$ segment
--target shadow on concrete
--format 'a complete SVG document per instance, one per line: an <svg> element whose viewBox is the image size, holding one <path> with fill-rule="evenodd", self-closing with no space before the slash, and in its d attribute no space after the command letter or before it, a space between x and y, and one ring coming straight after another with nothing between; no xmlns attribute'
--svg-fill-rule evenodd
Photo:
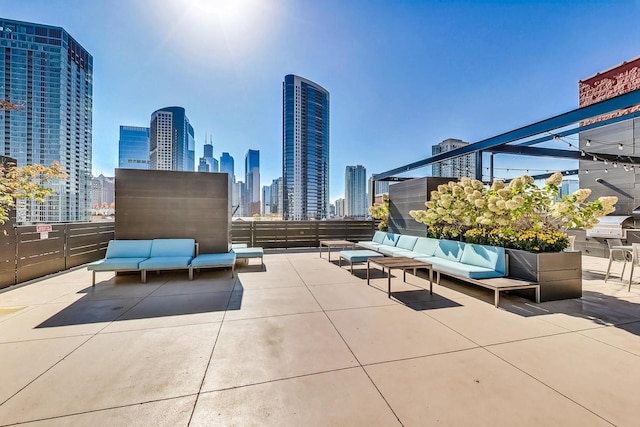
<svg viewBox="0 0 640 427"><path fill-rule="evenodd" d="M421 311L446 308L459 307L462 305L447 298L435 294L430 294L428 290L424 289L418 289L420 290L397 291L390 294L395 300L412 309L417 311Z"/></svg>
<svg viewBox="0 0 640 427"><path fill-rule="evenodd" d="M45 328L116 321L187 315L203 313L221 312L241 309L244 289L238 276L230 278L230 271L220 270L216 271L201 271L190 282L187 275L174 272L164 272L159 275L151 274L147 284L140 283L138 275L115 276L108 280L96 283L95 287L87 287L78 292L82 297L37 326L37 328Z"/></svg>

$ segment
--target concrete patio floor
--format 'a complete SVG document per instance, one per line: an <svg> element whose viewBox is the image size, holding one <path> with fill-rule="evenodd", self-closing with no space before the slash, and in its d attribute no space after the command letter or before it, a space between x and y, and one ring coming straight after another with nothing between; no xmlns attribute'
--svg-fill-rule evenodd
<svg viewBox="0 0 640 427"><path fill-rule="evenodd" d="M538 304L514 295L505 295L496 310L491 291L446 280L429 295L427 281L409 274L405 285L398 277L393 279L394 300L386 298L386 279L377 271L372 287L366 285L364 266L357 266L355 275L309 250L265 254L265 271L255 260L239 268L236 280L226 271L201 271L191 283L185 271L149 275L148 283L140 284L138 275L97 274L97 287L91 288L91 274L83 268L52 276L0 294L0 425L67 426L253 426L395 426L449 425L454 426L640 426L637 398L640 385L640 284L633 285L631 293L618 278L603 282L607 260L583 256L583 298Z"/></svg>

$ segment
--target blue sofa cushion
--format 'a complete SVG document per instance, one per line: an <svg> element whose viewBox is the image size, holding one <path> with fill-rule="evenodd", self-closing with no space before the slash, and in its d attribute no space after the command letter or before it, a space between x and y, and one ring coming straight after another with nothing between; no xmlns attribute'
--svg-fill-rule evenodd
<svg viewBox="0 0 640 427"><path fill-rule="evenodd" d="M396 246L397 243L401 235L392 233L386 233L384 238L382 244L390 246Z"/></svg>
<svg viewBox="0 0 640 427"><path fill-rule="evenodd" d="M449 240L439 240L438 245L433 256L443 259L454 261L460 261L463 251L465 244L461 242Z"/></svg>
<svg viewBox="0 0 640 427"><path fill-rule="evenodd" d="M340 257L346 259L352 263L355 262L362 262L367 260L371 258L383 257L384 255L374 251L368 250L346 250L340 252Z"/></svg>
<svg viewBox="0 0 640 427"><path fill-rule="evenodd" d="M187 257L192 258L195 254L195 239L154 239L152 244L150 257Z"/></svg>
<svg viewBox="0 0 640 427"><path fill-rule="evenodd" d="M413 256L410 256L416 254L415 252L405 249L392 247L383 246L378 250L382 253L389 256L398 257L406 257L413 258ZM424 256L424 254L420 254L419 256Z"/></svg>
<svg viewBox="0 0 640 427"><path fill-rule="evenodd" d="M466 244L460 261L462 263L481 267L485 267L496 271L504 275L506 271L505 262L505 249L501 247L473 244Z"/></svg>
<svg viewBox="0 0 640 427"><path fill-rule="evenodd" d="M160 270L165 269L188 268L192 259L191 256L155 256L139 263L139 270Z"/></svg>
<svg viewBox="0 0 640 427"><path fill-rule="evenodd" d="M357 246L365 248L371 250L378 250L383 244L374 242L368 241L357 242Z"/></svg>
<svg viewBox="0 0 640 427"><path fill-rule="evenodd" d="M372 242L378 243L382 244L386 233L382 231L376 231L372 239Z"/></svg>
<svg viewBox="0 0 640 427"><path fill-rule="evenodd" d="M415 259L432 264L433 269L452 276L456 276L474 279L482 279L499 277L503 277L505 275L501 273L489 268L460 263L460 262L434 257L415 258Z"/></svg>
<svg viewBox="0 0 640 427"><path fill-rule="evenodd" d="M234 251L227 253L205 254L199 255L191 261L191 266L195 268L208 267L212 267L233 266L236 261L236 255Z"/></svg>
<svg viewBox="0 0 640 427"><path fill-rule="evenodd" d="M150 256L152 244L152 240L112 240L109 241L106 253L105 258L147 258Z"/></svg>
<svg viewBox="0 0 640 427"><path fill-rule="evenodd" d="M146 260L146 257L138 258L125 257L123 258L107 258L87 264L87 268L90 272L92 270L99 271L106 271L129 270L138 270L139 263Z"/></svg>
<svg viewBox="0 0 640 427"><path fill-rule="evenodd" d="M439 240L437 239L423 237L419 237L416 242L412 251L429 256L434 256L436 249L438 246Z"/></svg>
<svg viewBox="0 0 640 427"><path fill-rule="evenodd" d="M253 247L249 248L235 248L231 250L234 252L237 258L246 258L263 257L264 252L262 247Z"/></svg>
<svg viewBox="0 0 640 427"><path fill-rule="evenodd" d="M411 236L401 235L398 240L396 247L399 248L409 250L413 250L417 240L417 237L413 236Z"/></svg>

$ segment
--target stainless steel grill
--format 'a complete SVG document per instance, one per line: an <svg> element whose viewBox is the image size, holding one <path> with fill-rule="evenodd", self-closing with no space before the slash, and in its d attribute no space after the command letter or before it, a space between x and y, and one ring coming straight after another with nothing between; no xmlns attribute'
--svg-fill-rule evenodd
<svg viewBox="0 0 640 427"><path fill-rule="evenodd" d="M589 237L612 238L626 239L626 230L632 228L634 224L634 219L630 216L619 215L615 216L606 216L599 219L599 223L594 226L593 228L586 230L586 236Z"/></svg>

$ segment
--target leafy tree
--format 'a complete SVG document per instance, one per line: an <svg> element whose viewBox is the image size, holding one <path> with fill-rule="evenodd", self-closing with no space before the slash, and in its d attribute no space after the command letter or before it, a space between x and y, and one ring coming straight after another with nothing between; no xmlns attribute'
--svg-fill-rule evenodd
<svg viewBox="0 0 640 427"><path fill-rule="evenodd" d="M0 164L0 225L9 220L9 212L14 208L18 199L30 199L39 202L43 202L46 196L52 193L54 189L44 186L53 179L66 179L67 175L62 167L58 162L54 162L49 167L39 164L27 165L19 167L12 163Z"/></svg>

